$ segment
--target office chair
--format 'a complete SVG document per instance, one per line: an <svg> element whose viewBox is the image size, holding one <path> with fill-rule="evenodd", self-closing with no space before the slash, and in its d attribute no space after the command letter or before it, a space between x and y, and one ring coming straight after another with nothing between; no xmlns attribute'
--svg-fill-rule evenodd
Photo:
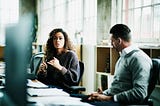
<svg viewBox="0 0 160 106"><path fill-rule="evenodd" d="M158 81L160 77L160 59L156 58L152 58L152 64L153 64L152 68L150 72L150 77L148 89L148 94L143 103L141 104L146 105L153 106L153 100L149 98L155 87L158 82Z"/></svg>
<svg viewBox="0 0 160 106"><path fill-rule="evenodd" d="M36 73L38 69L40 64L41 64L43 56L44 56L44 53L43 52L39 52L39 53L33 55L31 59L30 65L31 73L36 74Z"/></svg>
<svg viewBox="0 0 160 106"><path fill-rule="evenodd" d="M31 57L30 64L30 73L27 73L27 78L30 79L36 79L37 78L36 74L40 64L41 64L44 54L43 52L38 52L40 53L35 54Z"/></svg>
<svg viewBox="0 0 160 106"><path fill-rule="evenodd" d="M81 86L79 86L80 82L81 82L84 71L84 63L81 61L79 61L80 69L80 76L78 80L78 83L77 84L79 85L75 86L70 86L70 88L69 89L71 94L76 94L81 93L81 92L86 90L85 87Z"/></svg>
<svg viewBox="0 0 160 106"><path fill-rule="evenodd" d="M31 74L30 75L30 79L36 79L36 74L40 64L41 64L43 56L44 56L44 53L42 52L40 52L32 56L30 64ZM80 70L80 76L78 80L77 86L71 86L67 88L67 92L71 94L72 93L76 94L86 90L85 87L81 86L78 85L80 84L84 71L84 63L80 61L79 60Z"/></svg>

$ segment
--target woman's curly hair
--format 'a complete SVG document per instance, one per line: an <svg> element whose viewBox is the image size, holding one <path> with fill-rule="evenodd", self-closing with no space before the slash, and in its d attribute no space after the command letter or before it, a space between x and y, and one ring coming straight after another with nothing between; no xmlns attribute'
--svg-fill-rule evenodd
<svg viewBox="0 0 160 106"><path fill-rule="evenodd" d="M57 29L53 29L49 34L49 37L46 44L45 55L45 60L49 61L50 60L55 56L57 55L57 51L53 44L53 39L56 34L56 33L61 32L63 35L65 40L64 47L64 52L63 50L64 53L68 51L66 50L71 50L75 51L75 48L69 38L67 33L62 29L60 28L55 28Z"/></svg>

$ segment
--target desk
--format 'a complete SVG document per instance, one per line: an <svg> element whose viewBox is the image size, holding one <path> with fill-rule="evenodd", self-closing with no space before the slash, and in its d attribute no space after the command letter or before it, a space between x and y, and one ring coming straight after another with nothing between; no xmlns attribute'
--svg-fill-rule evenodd
<svg viewBox="0 0 160 106"><path fill-rule="evenodd" d="M29 96L27 93L27 105L23 105L26 106L121 106L117 103L111 102L94 102L90 104L89 103L81 102L81 98L72 97L69 95L62 93L62 95L58 95L59 93L58 94L53 96L54 95L44 96L39 96L33 97L35 96ZM14 106L11 104L15 104L11 101L10 102L10 97L8 100L8 96L4 94L2 90L2 93L0 90L0 106L11 106L9 105ZM49 88L45 88L45 85L43 89L47 89ZM40 88L35 88L38 89L42 89ZM51 87L50 89L52 89ZM63 90L62 92L64 92ZM27 89L28 91L28 88ZM4 104L6 105L3 105ZM92 104L94 105L91 105Z"/></svg>
<svg viewBox="0 0 160 106"><path fill-rule="evenodd" d="M63 105L68 106L93 106L87 103L82 102L81 103L80 98L78 98L67 96L53 96L39 97L34 97L28 96L28 101L31 102L36 102L36 106L54 106L52 105L56 106L54 105L59 106L63 106L61 105L65 106Z"/></svg>
<svg viewBox="0 0 160 106"><path fill-rule="evenodd" d="M46 88L43 84L41 85L45 88L42 89L40 85L39 88L28 88L27 89L28 94L30 90L31 92L32 90L36 92L32 92L32 93L36 93L37 91L37 94L39 94L42 96L33 96L27 95L27 101L30 103L35 102L35 105L34 103L33 106L54 106L52 105L61 106L63 105L68 106L93 106L90 104L79 101L82 99L74 97L70 97L68 93L67 93L62 90L55 88ZM36 87L37 87L37 84L36 83L40 84L40 82L38 81L33 80L35 81L31 82L32 86L33 87L34 87L34 83ZM47 91L51 93L54 93L52 94L48 94ZM33 105L32 104L29 104L29 106L31 105L32 106ZM27 84L28 86L31 84ZM42 94L41 93L42 91ZM44 93L46 94L43 94Z"/></svg>

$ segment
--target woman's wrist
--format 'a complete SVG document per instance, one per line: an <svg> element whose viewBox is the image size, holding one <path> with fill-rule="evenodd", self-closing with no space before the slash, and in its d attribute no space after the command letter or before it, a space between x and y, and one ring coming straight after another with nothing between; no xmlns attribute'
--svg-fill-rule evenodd
<svg viewBox="0 0 160 106"><path fill-rule="evenodd" d="M63 66L59 65L58 70L62 70L63 68Z"/></svg>

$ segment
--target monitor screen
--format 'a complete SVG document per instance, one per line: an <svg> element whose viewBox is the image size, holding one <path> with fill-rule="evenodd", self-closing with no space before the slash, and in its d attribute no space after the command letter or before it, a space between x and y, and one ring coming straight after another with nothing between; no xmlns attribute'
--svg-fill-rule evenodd
<svg viewBox="0 0 160 106"><path fill-rule="evenodd" d="M32 53L31 49L30 49L32 44L31 40L32 24L32 16L27 15L29 16L25 17L23 17L18 24L16 24L8 25L6 29L6 35L5 58L6 67L5 74L5 88L6 94L10 100L11 102L6 102L11 104L11 103L15 104L19 106L23 106L26 105L27 98L26 93L26 85L27 79L26 75L27 71L27 67L29 63L30 57L31 52Z"/></svg>

